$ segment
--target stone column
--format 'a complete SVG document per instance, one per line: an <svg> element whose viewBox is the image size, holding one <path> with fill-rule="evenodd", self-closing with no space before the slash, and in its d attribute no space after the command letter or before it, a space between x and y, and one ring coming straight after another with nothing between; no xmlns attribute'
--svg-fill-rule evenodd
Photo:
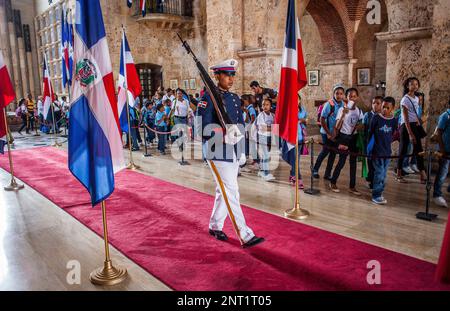
<svg viewBox="0 0 450 311"><path fill-rule="evenodd" d="M207 19L207 23L208 61L210 66L226 59L234 58L240 62L239 67L237 72L235 85L232 90L238 93L242 92L243 86L243 64L241 60L238 56L238 51L242 49L242 22L243 4L242 0L231 0L227 1L206 1Z"/></svg>
<svg viewBox="0 0 450 311"><path fill-rule="evenodd" d="M10 43L11 51L11 59L13 76L14 80L13 81L16 93L16 97L19 98L23 96L23 91L21 79L21 75L19 61L19 57L17 45L17 41L15 29L14 24L14 15L11 4L11 0L6 0L6 9L8 24L9 39Z"/></svg>
<svg viewBox="0 0 450 311"><path fill-rule="evenodd" d="M450 44L449 40L450 26L450 21L448 17L448 13L450 10L450 2L447 0L437 0L435 5L433 15L433 26L431 44L431 52L430 56L431 61L430 72L430 91L428 103L429 110L429 114L431 121L430 127L433 128L437 121L437 117L446 109L450 98L450 86L449 82L450 70L449 66L450 62Z"/></svg>
<svg viewBox="0 0 450 311"><path fill-rule="evenodd" d="M23 95L25 98L30 90L28 79L28 70L26 56L24 40L23 35L23 30L21 20L21 15L19 10L14 10L14 21L17 39L18 45L17 44L19 55L19 60L21 76Z"/></svg>
<svg viewBox="0 0 450 311"><path fill-rule="evenodd" d="M376 34L377 39L383 41L387 41L387 66L386 81L387 85L386 94L392 96L399 102L403 95L403 84L406 79L411 76L415 76L420 80L422 85L421 89L428 98L430 87L430 50L432 32L433 8L434 0L424 0L420 1L410 0L399 1L393 0L385 0L389 19L389 31Z"/></svg>
<svg viewBox="0 0 450 311"><path fill-rule="evenodd" d="M12 81L14 80L13 75L13 71L11 59L11 48L9 42L8 25L6 11L6 4L5 0L0 0L0 31L1 51L10 75Z"/></svg>
<svg viewBox="0 0 450 311"><path fill-rule="evenodd" d="M29 86L29 92L32 93L33 97L37 97L37 94L34 93L35 91L34 77L32 53L31 40L30 26L28 25L23 25L24 43L26 55L27 65L28 78Z"/></svg>

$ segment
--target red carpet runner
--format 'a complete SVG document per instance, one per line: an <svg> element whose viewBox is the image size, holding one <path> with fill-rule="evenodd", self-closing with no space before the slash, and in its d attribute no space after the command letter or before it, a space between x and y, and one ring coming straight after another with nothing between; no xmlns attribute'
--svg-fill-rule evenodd
<svg viewBox="0 0 450 311"><path fill-rule="evenodd" d="M262 245L248 250L241 249L228 220L225 230L232 240L227 243L216 241L208 235L207 226L213 202L212 196L135 172L123 171L116 177L116 190L107 204L111 243L128 257L150 273L175 290L450 290L450 286L434 282L435 265L410 257L249 208L244 209L249 225L259 234L268 239ZM87 193L67 169L67 157L66 152L47 147L13 152L18 177L98 234L102 234L101 215L99 207L94 209L90 207ZM377 260L381 265L381 285L367 285L367 262ZM1 156L0 165L4 169L8 168L7 156Z"/></svg>

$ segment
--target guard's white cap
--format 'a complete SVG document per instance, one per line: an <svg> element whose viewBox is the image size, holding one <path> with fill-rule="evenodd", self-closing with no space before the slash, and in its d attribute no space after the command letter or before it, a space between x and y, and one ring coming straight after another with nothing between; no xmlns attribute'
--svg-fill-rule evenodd
<svg viewBox="0 0 450 311"><path fill-rule="evenodd" d="M215 74L221 73L221 72L225 73L234 74L235 73L238 66L238 61L234 59L229 59L211 67L210 68L214 73Z"/></svg>

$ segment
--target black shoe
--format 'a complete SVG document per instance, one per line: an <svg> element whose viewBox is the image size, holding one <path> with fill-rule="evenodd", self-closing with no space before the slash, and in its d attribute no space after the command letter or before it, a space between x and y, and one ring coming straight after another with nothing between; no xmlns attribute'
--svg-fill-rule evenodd
<svg viewBox="0 0 450 311"><path fill-rule="evenodd" d="M209 234L213 236L218 240L223 241L227 241L228 239L227 235L222 231L209 229Z"/></svg>
<svg viewBox="0 0 450 311"><path fill-rule="evenodd" d="M265 241L265 239L261 237L257 237L255 235L252 239L242 245L243 248L249 248L253 246L257 245Z"/></svg>
<svg viewBox="0 0 450 311"><path fill-rule="evenodd" d="M316 179L319 179L320 177L320 175L318 174L319 173L314 171L313 173L313 177Z"/></svg>
<svg viewBox="0 0 450 311"><path fill-rule="evenodd" d="M331 181L331 177L327 176L323 176L325 177L322 179L329 181Z"/></svg>

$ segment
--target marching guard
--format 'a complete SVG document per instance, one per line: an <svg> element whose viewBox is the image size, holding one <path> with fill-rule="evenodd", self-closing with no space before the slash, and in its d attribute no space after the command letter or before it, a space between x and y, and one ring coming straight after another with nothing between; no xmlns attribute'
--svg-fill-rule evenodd
<svg viewBox="0 0 450 311"><path fill-rule="evenodd" d="M238 95L230 91L235 79L235 74L238 63L235 59L230 59L210 68L218 82L218 90L223 100L224 108L232 123L224 135L210 94L206 92L202 101L198 104L197 117L202 126L203 149L216 183L216 193L214 206L209 225L209 234L221 241L225 241L229 238L223 231L224 223L228 214L235 230L241 242L243 248L251 247L263 242L265 238L257 237L247 224L240 203L240 198L237 178L240 162L245 160L245 141L238 128L244 129L244 122L241 109L241 101Z"/></svg>

